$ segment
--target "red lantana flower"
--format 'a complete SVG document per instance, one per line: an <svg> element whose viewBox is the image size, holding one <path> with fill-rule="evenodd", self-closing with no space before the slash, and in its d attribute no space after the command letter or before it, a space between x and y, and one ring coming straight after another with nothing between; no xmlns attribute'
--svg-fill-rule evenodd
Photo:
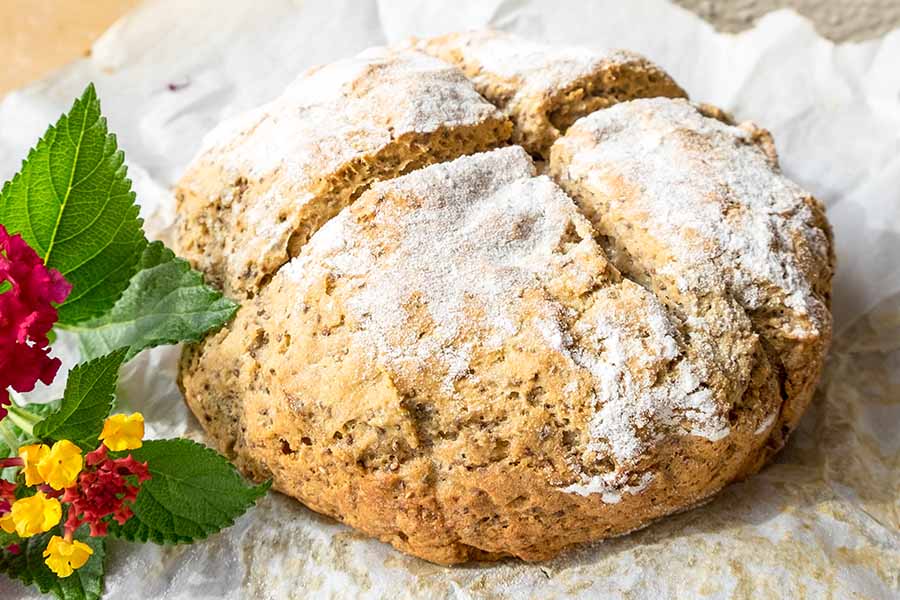
<svg viewBox="0 0 900 600"><path fill-rule="evenodd" d="M53 380L61 364L59 359L49 357L49 346L48 333L59 316L55 306L65 301L72 287L57 270L45 267L40 257L19 235L10 236L4 226L0 225L0 289L9 288L0 293L0 420L8 414L5 408L10 402L7 387L20 392L31 391L38 380L48 385Z"/></svg>
<svg viewBox="0 0 900 600"><path fill-rule="evenodd" d="M147 463L139 463L130 455L124 458L112 459L108 457L106 445L101 444L99 448L85 455L85 467L80 474L76 485L66 489L60 501L70 504L65 527L66 534L73 532L83 523L89 523L91 536L106 536L109 521L105 518L110 516L122 526L133 514L131 504L135 500L140 489L140 483L150 479Z"/></svg>
<svg viewBox="0 0 900 600"><path fill-rule="evenodd" d="M11 505L15 500L16 484L5 480L0 480L0 516L10 511Z"/></svg>
<svg viewBox="0 0 900 600"><path fill-rule="evenodd" d="M0 517L11 511L11 506L15 499L16 484L5 480L0 480ZM13 554L17 554L20 552L20 548L18 544L10 544L4 549Z"/></svg>

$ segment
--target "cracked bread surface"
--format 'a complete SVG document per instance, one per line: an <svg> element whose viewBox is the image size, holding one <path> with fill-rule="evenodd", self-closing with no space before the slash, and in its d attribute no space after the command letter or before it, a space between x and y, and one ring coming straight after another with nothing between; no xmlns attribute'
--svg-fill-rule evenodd
<svg viewBox="0 0 900 600"><path fill-rule="evenodd" d="M820 204L780 174L772 136L751 124L736 126L730 116L714 107L667 99L584 102L583 76L621 84L624 71L596 70L595 53L532 45L494 31L455 38L496 40L522 67L513 79L500 81L450 55L475 85L454 67L410 49L378 49L306 73L277 101L217 129L179 186L181 251L243 305L232 322L183 354L180 386L211 441L249 477L273 478L275 489L411 554L443 564L512 556L544 560L573 545L626 533L660 517L702 503L726 484L754 473L778 451L810 400L830 338L829 294L834 261L830 231ZM529 146L480 152L504 144L510 137ZM528 153L548 159L536 168ZM426 49L452 36L424 42Z"/></svg>
<svg viewBox="0 0 900 600"><path fill-rule="evenodd" d="M648 99L624 103L581 119L552 147L549 171L590 218L618 266L674 308L695 306L698 300L713 295L732 297L748 314L778 379L780 400L777 414L770 415L768 455L781 448L811 399L831 337L830 292L834 266L832 234L820 202L781 174L770 134L750 122L734 126L683 100Z"/></svg>
<svg viewBox="0 0 900 600"><path fill-rule="evenodd" d="M653 96L686 97L686 93L658 66L638 54L626 50L600 51L582 47L567 47L536 43L505 32L490 29L446 35L418 42L416 47L458 66L473 82L480 93L503 110L515 124L512 143L523 145L532 155L547 158L552 142L580 117L621 101Z"/></svg>
<svg viewBox="0 0 900 600"><path fill-rule="evenodd" d="M744 472L765 441L757 432L772 409L773 389L747 402L747 389L765 389L771 378L755 381L759 342L742 310L727 298L714 298L689 322L666 308L649 290L621 276L598 246L590 223L553 181L536 173L524 149L511 147L428 167L374 186L322 228L256 297L243 305L234 322L185 355L181 382L189 404L215 443L247 474L273 478L275 488L411 554L442 564L515 555L530 561L548 558L571 545L628 532L660 516L695 505Z"/></svg>
<svg viewBox="0 0 900 600"><path fill-rule="evenodd" d="M230 296L251 297L317 230L370 185L425 165L496 147L510 137L511 126L495 107L484 100L456 68L417 51L374 48L346 60L307 70L275 101L225 122L209 134L202 149L177 186L179 252Z"/></svg>

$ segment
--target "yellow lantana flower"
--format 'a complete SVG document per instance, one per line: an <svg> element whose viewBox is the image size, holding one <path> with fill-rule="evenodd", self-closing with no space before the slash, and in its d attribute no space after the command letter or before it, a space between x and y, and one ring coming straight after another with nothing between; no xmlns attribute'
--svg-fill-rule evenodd
<svg viewBox="0 0 900 600"><path fill-rule="evenodd" d="M37 466L37 470L43 480L54 489L60 490L74 485L83 466L83 460L80 448L68 440L60 440L55 443L46 455L42 457Z"/></svg>
<svg viewBox="0 0 900 600"><path fill-rule="evenodd" d="M25 482L27 486L33 486L46 482L40 474L38 470L38 465L50 452L50 447L44 444L33 444L20 447L18 453L20 458L24 461L23 472L25 476Z"/></svg>
<svg viewBox="0 0 900 600"><path fill-rule="evenodd" d="M61 504L56 498L47 498L43 492L37 492L35 495L17 500L13 504L9 513L0 518L0 527L7 533L15 533L20 537L25 538L48 531L59 523L61 516Z"/></svg>
<svg viewBox="0 0 900 600"><path fill-rule="evenodd" d="M77 540L68 541L61 537L54 535L50 540L47 547L43 553L47 566L60 578L68 577L74 570L83 566L89 559L93 552L89 545Z"/></svg>
<svg viewBox="0 0 900 600"><path fill-rule="evenodd" d="M131 450L141 448L144 434L144 420L142 414L137 412L127 416L122 414L112 415L105 420L103 430L99 437L107 448L113 451Z"/></svg>

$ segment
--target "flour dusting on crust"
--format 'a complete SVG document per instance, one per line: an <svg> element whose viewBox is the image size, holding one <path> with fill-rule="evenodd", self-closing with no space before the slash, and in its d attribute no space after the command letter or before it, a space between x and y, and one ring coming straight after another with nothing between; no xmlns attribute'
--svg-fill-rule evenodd
<svg viewBox="0 0 900 600"><path fill-rule="evenodd" d="M185 221L182 253L231 293L250 296L308 240L309 236L373 182L394 177L420 166L493 147L509 136L509 124L496 108L483 99L458 69L418 51L373 48L355 57L305 71L278 99L218 126L206 139L203 149L178 187Z"/></svg>
<svg viewBox="0 0 900 600"><path fill-rule="evenodd" d="M284 275L300 286L326 277L357 278L364 283L346 303L354 318L366 324L359 333L365 347L377 349L378 358L395 369L419 372L439 364L446 392L453 392L453 382L467 372L473 344L483 349L499 348L520 331L524 320L520 299L527 290L541 290L543 274L558 267L558 250L569 223L578 222L593 253L602 253L591 241L589 227L563 192L545 176L535 177L533 164L521 148L513 147L430 167L372 187L366 196L386 199L372 215L346 210L315 235L308 250L284 268ZM642 453L668 435L693 435L716 441L728 435L729 425L723 414L728 400L716 397L702 381L711 376L711 366L688 359L673 320L652 294L630 281L608 281L595 293L593 307L575 320L570 332L556 317L563 309L549 297L538 311L543 315L530 322L549 349L565 355L574 370L587 372L592 380L595 414L590 423L591 442L585 452L612 457L619 467L598 479L585 476L566 491L585 494L591 490L613 503L624 493L638 493L650 480L630 484L625 474ZM410 323L423 308L432 325L424 338ZM374 240L369 237L372 227L380 233ZM392 203L407 209L393 211Z"/></svg>
<svg viewBox="0 0 900 600"><path fill-rule="evenodd" d="M622 64L643 60L638 55L624 50L614 51L575 46L557 46L535 42L497 31L479 31L459 37L459 46L465 53L467 58L480 65L485 77L496 76L520 84L515 98L540 96L569 86L576 80L590 76L607 64Z"/></svg>
<svg viewBox="0 0 900 600"><path fill-rule="evenodd" d="M562 46L537 43L502 31L482 30L472 32L451 34L419 42L416 47L459 66L484 96L502 109L517 125L512 139L526 148L530 153L547 157L550 144L579 117L619 102L636 98L660 96L685 97L684 91L659 67L640 55L624 50L606 50L575 46Z"/></svg>
<svg viewBox="0 0 900 600"><path fill-rule="evenodd" d="M666 435L686 433L713 441L721 440L729 434L730 428L723 410L724 405L703 382L712 375L707 356L704 361L686 359L684 347L671 316L652 294L628 280L597 291L593 307L576 322L571 332L563 331L555 320L538 320L538 327L550 346L590 373L595 383L594 392L597 409L590 423L591 440L587 451L612 457L622 473L656 442ZM607 473L603 479L607 488L612 480Z"/></svg>
<svg viewBox="0 0 900 600"><path fill-rule="evenodd" d="M364 334L369 344L377 346L381 358L404 369L420 370L427 367L427 358L440 357L450 381L467 368L466 353L453 345L475 313L492 334L485 341L497 344L518 330L510 291L538 285L534 270L543 266L575 211L568 197L546 177L535 178L532 160L517 146L426 168L409 175L374 186L369 195L407 198L416 203L415 208L401 213L377 211L373 222L392 242L387 256L376 262L376 248L363 236L351 210L343 212L312 239L317 252L297 259L285 267L285 275L300 283L313 279L307 271L324 250L330 256L323 262L336 276L366 276L367 282L347 304L367 325ZM408 324L411 309L424 307L434 326L428 338L417 339Z"/></svg>
<svg viewBox="0 0 900 600"><path fill-rule="evenodd" d="M206 160L220 162L229 170L256 178L270 175L279 169L298 189L363 152L372 151L407 132L429 133L443 127L477 124L497 114L496 108L482 99L458 70L443 62L413 50L397 51L381 47L367 50L354 57L312 68L297 78L278 99L253 111L222 123L205 138L201 155Z"/></svg>
<svg viewBox="0 0 900 600"><path fill-rule="evenodd" d="M808 203L809 195L779 172L752 139L758 130L732 126L704 116L686 101L665 99L643 99L620 104L580 119L559 142L558 156L566 152L569 158L557 168L564 178L583 181L607 202L594 217L602 222L606 213L619 220L637 223L643 237L657 240L669 257L658 254L654 257L656 273L672 278L683 295L731 292L744 308L753 311L768 307L791 311L795 316L786 334L800 339L818 336L828 318L828 310L809 284L828 263L829 243Z"/></svg>

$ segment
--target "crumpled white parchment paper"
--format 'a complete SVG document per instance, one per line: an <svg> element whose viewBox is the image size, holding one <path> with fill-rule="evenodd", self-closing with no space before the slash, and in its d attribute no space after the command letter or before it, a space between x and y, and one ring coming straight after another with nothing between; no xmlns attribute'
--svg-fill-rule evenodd
<svg viewBox="0 0 900 600"><path fill-rule="evenodd" d="M202 136L221 119L271 99L305 67L347 56L371 45L489 25L548 42L627 48L641 52L666 68L696 100L717 104L744 120L754 120L774 133L784 170L826 203L837 241L838 271L834 289L836 339L816 401L777 463L749 481L730 486L707 506L670 518L633 535L583 548L548 563L530 565L516 561L445 568L405 556L274 493L227 531L192 546L168 547L111 542L106 588L110 598L474 598L526 597L643 598L895 598L900 596L900 184L900 29L869 43L834 45L817 35L809 22L786 10L768 15L752 30L739 35L719 34L698 18L662 0L614 1L458 0L426 3L413 0L192 0L150 0L98 39L90 57L0 101L0 179L12 176L30 146L91 80L96 83L109 123L126 155L149 235L166 239L175 208L170 188L198 148ZM126 408L144 411L153 436L202 436L173 382L178 349L162 348L144 353L124 370L119 395ZM35 593L0 577L0 597L32 598ZM64 335L57 352L69 366L78 358ZM62 375L52 387L32 394L37 399L59 395Z"/></svg>

